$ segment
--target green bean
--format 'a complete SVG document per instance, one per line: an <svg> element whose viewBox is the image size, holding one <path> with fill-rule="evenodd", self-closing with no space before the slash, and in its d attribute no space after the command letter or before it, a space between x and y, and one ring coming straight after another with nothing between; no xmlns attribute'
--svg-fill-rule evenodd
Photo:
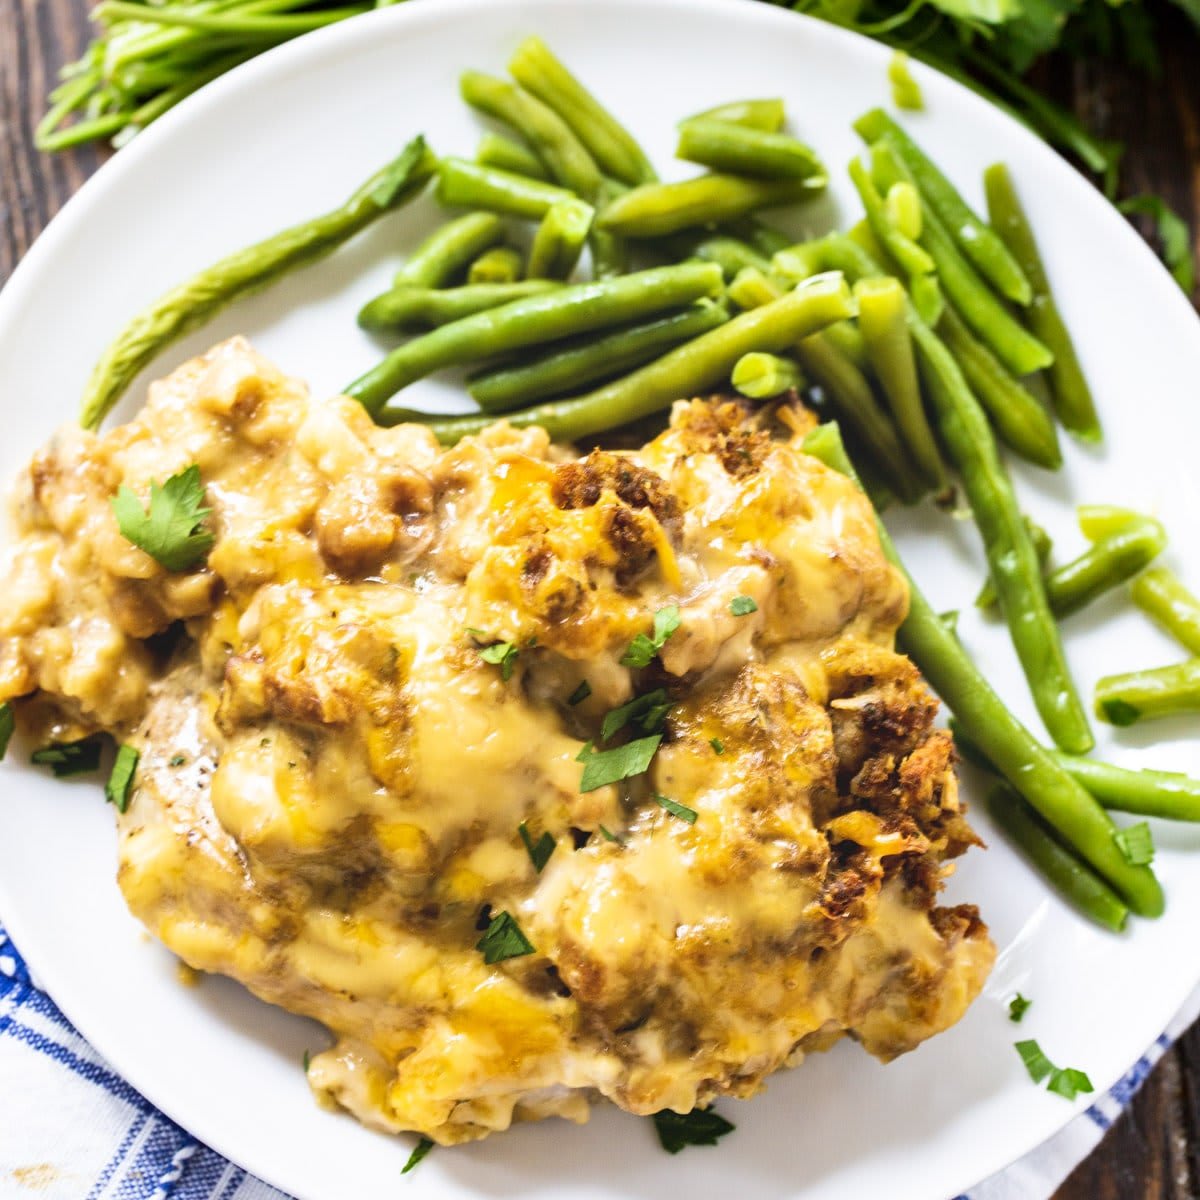
<svg viewBox="0 0 1200 1200"><path fill-rule="evenodd" d="M714 173L675 183L642 185L629 191L609 205L599 218L599 226L630 238L658 237L696 226L727 221L759 209L776 207L796 202L816 194L824 188L826 180L818 175L802 180L756 180Z"/></svg>
<svg viewBox="0 0 1200 1200"><path fill-rule="evenodd" d="M891 138L914 178L921 195L962 251L982 274L1002 295L1021 305L1028 305L1032 298L1032 289L1020 266L998 235L970 209L955 188L903 129L881 109L874 109L854 123L854 128L868 145L885 136Z"/></svg>
<svg viewBox="0 0 1200 1200"><path fill-rule="evenodd" d="M579 259L592 224L595 210L582 200L573 199L554 205L546 214L535 233L529 256L528 273L531 278L565 279L570 275Z"/></svg>
<svg viewBox="0 0 1200 1200"><path fill-rule="evenodd" d="M492 167L479 165L460 158L448 157L440 160L438 169L437 199L446 206L479 208L539 221L554 204L573 198L573 193L567 189Z"/></svg>
<svg viewBox="0 0 1200 1200"><path fill-rule="evenodd" d="M923 212L921 245L934 261L941 287L975 333L1009 369L1021 376L1051 365L1053 356L1049 349L1024 328L990 289L958 247L931 204ZM907 166L894 141L884 140L872 145L873 164L882 187L897 182L913 182Z"/></svg>
<svg viewBox="0 0 1200 1200"><path fill-rule="evenodd" d="M754 350L776 353L786 350L803 337L854 313L853 298L840 274L818 276L767 305L739 315L716 328L676 348L638 370L582 396L554 401L512 414L507 419L515 426L540 425L555 439L571 441L638 420L670 406L678 398L697 395L724 384L737 360ZM426 421L427 426L446 444L485 428L491 419L483 415ZM671 270L685 270L688 264Z"/></svg>
<svg viewBox="0 0 1200 1200"><path fill-rule="evenodd" d="M1091 504L1077 507L1077 516L1081 532L1092 542L1108 536L1145 519L1141 513L1120 506Z"/></svg>
<svg viewBox="0 0 1200 1200"><path fill-rule="evenodd" d="M409 384L441 368L482 359L563 338L637 320L721 293L722 273L714 264L687 264L648 270L622 277L567 286L545 295L536 295L475 314L439 328L392 351L383 362L350 384L344 394L360 400L372 415L378 414L389 397Z"/></svg>
<svg viewBox="0 0 1200 1200"><path fill-rule="evenodd" d="M1023 519L1035 549L1044 576L1053 548L1052 540L1047 532L1026 514ZM976 607L983 609L993 608L999 601L994 586L989 575L975 600Z"/></svg>
<svg viewBox="0 0 1200 1200"><path fill-rule="evenodd" d="M727 288L727 296L742 310L755 308L779 298L785 289L774 281L768 278L766 274L753 266L748 266L739 271Z"/></svg>
<svg viewBox="0 0 1200 1200"><path fill-rule="evenodd" d="M893 54L888 66L888 78L891 85L893 102L897 108L909 110L924 110L924 100L920 87L911 74L909 66L909 55L902 50L896 49Z"/></svg>
<svg viewBox="0 0 1200 1200"><path fill-rule="evenodd" d="M685 233L668 240L669 247L679 258L692 257L719 264L727 280L732 280L744 269L751 268L765 274L771 269L768 260L750 245L738 238L726 235L709 235L697 237Z"/></svg>
<svg viewBox="0 0 1200 1200"><path fill-rule="evenodd" d="M538 37L528 37L521 43L509 64L510 71L519 84L551 108L566 123L603 171L623 182L632 185L653 181L656 177L653 167L635 139L571 73Z"/></svg>
<svg viewBox="0 0 1200 1200"><path fill-rule="evenodd" d="M1046 409L970 330L953 305L946 304L936 329L954 356L976 397L984 408L1001 440L1024 459L1044 469L1057 470L1062 466L1062 456L1055 424Z"/></svg>
<svg viewBox="0 0 1200 1200"><path fill-rule="evenodd" d="M557 347L536 360L495 368L468 381L468 390L483 411L490 413L506 411L583 387L602 379L615 377L639 366L678 345L725 322L729 316L721 305L705 300L687 309L634 326L624 326L600 338L582 339L567 346Z"/></svg>
<svg viewBox="0 0 1200 1200"><path fill-rule="evenodd" d="M871 369L865 340L857 324L852 321L841 321L831 326L821 334L842 356L850 361L859 371L866 372Z"/></svg>
<svg viewBox="0 0 1200 1200"><path fill-rule="evenodd" d="M465 214L439 227L413 252L394 277L394 286L407 285L426 288L442 287L481 253L501 240L503 236L503 225L499 217L489 211Z"/></svg>
<svg viewBox="0 0 1200 1200"><path fill-rule="evenodd" d="M925 250L900 230L891 220L884 197L880 194L866 169L860 160L854 158L848 166L850 177L863 203L871 229L888 254L893 258L908 278L929 274L934 270L934 261Z"/></svg>
<svg viewBox="0 0 1200 1200"><path fill-rule="evenodd" d="M1107 810L1170 820L1200 822L1200 781L1179 773L1145 769L1130 769L1053 750L1050 755ZM992 766L983 754L962 731L957 720L950 721L958 749L967 758L988 770Z"/></svg>
<svg viewBox="0 0 1200 1200"><path fill-rule="evenodd" d="M1134 602L1163 628L1180 642L1193 655L1200 656L1200 602L1169 569L1160 567L1147 571L1135 580L1131 589Z"/></svg>
<svg viewBox="0 0 1200 1200"><path fill-rule="evenodd" d="M786 114L783 99L769 98L729 102L704 111L687 118L682 123L701 120L717 120L767 132L776 133L782 129Z"/></svg>
<svg viewBox="0 0 1200 1200"><path fill-rule="evenodd" d="M676 157L727 173L769 179L805 179L815 175L826 175L825 168L813 150L802 142L785 134L759 130L725 121L693 118L680 124Z"/></svg>
<svg viewBox="0 0 1200 1200"><path fill-rule="evenodd" d="M1005 783L996 783L987 793L988 812L993 820L1011 841L1017 845L1056 889L1086 916L1115 931L1123 930L1128 914L1127 907L1102 879L1060 843L1015 790Z"/></svg>
<svg viewBox="0 0 1200 1200"><path fill-rule="evenodd" d="M862 280L854 287L859 306L858 326L863 335L871 364L887 398L898 430L917 468L929 486L940 492L947 484L946 471L924 409L907 319L904 291L898 280L890 277Z"/></svg>
<svg viewBox="0 0 1200 1200"><path fill-rule="evenodd" d="M529 92L513 83L474 71L466 71L460 77L460 95L470 106L510 126L529 143L555 182L590 202L596 198L602 182L602 175L594 159L566 122L551 108Z"/></svg>
<svg viewBox="0 0 1200 1200"><path fill-rule="evenodd" d="M790 391L798 390L805 385L804 377L794 362L776 355L760 352L751 352L741 357L735 364L731 373L731 383L738 392L751 399L770 399Z"/></svg>
<svg viewBox="0 0 1200 1200"><path fill-rule="evenodd" d="M969 736L995 767L1043 817L1127 902L1138 915L1157 916L1164 910L1163 893L1150 868L1130 865L1113 842L1114 825L1090 794L1066 772L1001 701L952 632L948 630L903 566L883 524L876 522L885 554L908 577L910 609L897 637L901 649L910 656ZM831 466L853 477L853 470L843 450L836 424L822 425L805 439L805 448Z"/></svg>
<svg viewBox="0 0 1200 1200"><path fill-rule="evenodd" d="M984 172L984 181L990 220L1026 276L1032 288L1032 300L1025 316L1030 329L1053 353L1054 361L1048 372L1056 411L1064 427L1085 441L1094 442L1101 440L1102 431L1094 402L1071 338L1056 304L1033 233L1006 167L996 163Z"/></svg>
<svg viewBox="0 0 1200 1200"><path fill-rule="evenodd" d="M752 215L741 219L730 228L730 232L740 237L761 255L768 258L791 244L793 239L782 231Z"/></svg>
<svg viewBox="0 0 1200 1200"><path fill-rule="evenodd" d="M494 246L476 258L468 267L467 280L468 285L483 284L506 284L520 281L524 273L524 261L519 251L509 245Z"/></svg>
<svg viewBox="0 0 1200 1200"><path fill-rule="evenodd" d="M408 331L434 328L452 323L474 314L522 299L560 290L562 285L550 280L529 280L515 283L476 284L450 289L432 289L405 287L396 288L369 301L358 314L358 323L362 328L374 331Z"/></svg>
<svg viewBox="0 0 1200 1200"><path fill-rule="evenodd" d="M890 221L900 232L913 241L919 238L923 224L923 215L919 193L914 185L906 181L898 181L889 188L884 200L886 213Z"/></svg>
<svg viewBox="0 0 1200 1200"><path fill-rule="evenodd" d="M1046 579L1046 590L1052 611L1059 616L1066 616L1078 611L1100 595L1135 576L1165 549L1167 541L1165 530L1157 520L1144 518L1097 541L1082 555L1051 573Z"/></svg>
<svg viewBox="0 0 1200 1200"><path fill-rule="evenodd" d="M611 278L627 272L629 256L627 241L608 231L599 229L594 219L587 239L591 255L593 277L597 279ZM627 189L613 180L605 179L595 202L600 211Z"/></svg>
<svg viewBox="0 0 1200 1200"><path fill-rule="evenodd" d="M167 346L205 323L213 314L243 294L256 290L291 270L330 253L383 214L409 201L425 186L437 163L422 137L414 138L398 157L362 185L341 207L233 253L166 292L128 322L95 364L83 393L80 421L85 428L96 429L138 373Z"/></svg>
<svg viewBox="0 0 1200 1200"><path fill-rule="evenodd" d="M1144 719L1155 719L1179 714L1200 712L1200 658L1194 658L1179 664L1104 677L1096 684L1095 709L1098 716L1114 725L1127 726Z"/></svg>
<svg viewBox="0 0 1200 1200"><path fill-rule="evenodd" d="M548 180L549 176L538 157L525 146L510 138L488 131L482 135L476 153L475 161L480 165L495 167L508 172L544 181Z"/></svg>

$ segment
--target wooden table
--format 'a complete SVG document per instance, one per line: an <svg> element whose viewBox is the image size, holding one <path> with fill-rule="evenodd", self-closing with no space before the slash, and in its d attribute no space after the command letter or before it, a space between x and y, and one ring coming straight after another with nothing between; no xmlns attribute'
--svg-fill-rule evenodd
<svg viewBox="0 0 1200 1200"><path fill-rule="evenodd" d="M33 147L33 130L58 67L81 53L88 35L85 0L0 0L0 280L4 279L57 210L107 156L102 151L87 147L49 159ZM1156 83L1111 63L1051 63L1042 68L1038 81L1056 99L1070 105L1095 131L1126 142L1125 194L1146 191L1162 194L1197 229L1200 219L1200 42L1181 18L1165 23L1169 32L1162 79ZM1148 1080L1127 1114L1116 1124L1095 1153L1077 1169L1055 1200L1182 1200L1200 1195L1200 1024L1170 1052Z"/></svg>

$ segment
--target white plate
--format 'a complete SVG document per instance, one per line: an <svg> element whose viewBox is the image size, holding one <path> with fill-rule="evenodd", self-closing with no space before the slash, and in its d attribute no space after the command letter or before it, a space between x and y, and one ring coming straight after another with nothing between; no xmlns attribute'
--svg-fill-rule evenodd
<svg viewBox="0 0 1200 1200"><path fill-rule="evenodd" d="M382 10L272 52L206 89L115 157L49 227L0 297L0 474L6 481L58 422L72 419L87 370L122 320L162 290L220 255L335 203L419 129L443 152L472 153L480 127L457 98L457 74L470 66L500 71L521 35L539 31L670 171L674 121L720 100L775 93L786 98L794 127L828 158L835 180L825 217L859 210L841 169L857 148L851 118L888 98L886 49L765 4L714 0L439 1ZM776 1079L755 1102L720 1104L739 1129L718 1147L664 1156L649 1125L605 1107L582 1129L554 1121L432 1156L402 1184L407 1195L445 1200L503 1193L568 1200L661 1196L830 1199L858 1195L927 1200L956 1193L1032 1148L1063 1125L1076 1109L1030 1084L1011 1042L1035 1036L1055 1061L1085 1069L1106 1088L1153 1040L1200 977L1192 947L1200 909L1200 830L1160 829L1158 867L1170 900L1167 917L1114 938L1069 913L1003 843L965 858L951 892L981 904L1002 952L987 992L958 1027L887 1068L847 1043ZM318 1027L263 1005L223 979L181 988L169 956L141 935L115 887L112 818L94 782L57 783L23 765L18 752L0 770L0 911L37 973L74 1023L133 1084L193 1133L263 1178L307 1200L393 1195L411 1142L374 1135L313 1105L299 1064L304 1047L324 1044ZM1080 544L1069 506L1080 500L1119 502L1162 513L1178 548L1194 550L1185 574L1200 587L1195 382L1200 376L1200 327L1178 290L1124 222L1081 178L1019 126L948 80L916 67L929 110L907 122L969 197L980 201L979 171L998 157L1012 164L1108 427L1107 449L1094 455L1071 448L1061 476L1018 471L1023 499L1068 555ZM359 374L380 352L352 321L358 305L386 284L402 249L437 216L426 200L381 224L335 258L233 308L153 365L156 372L239 330L285 368L327 393ZM1003 631L980 620L970 604L983 572L973 526L927 515L905 519L901 546L938 605L963 610L962 635L1005 697L1029 721L1034 715ZM1070 657L1085 694L1102 673L1179 658L1180 652L1114 597L1067 624ZM1124 761L1197 769L1196 724L1178 721L1102 740L1101 752ZM1006 1001L1017 987L1035 1003L1019 1030L1006 1019Z"/></svg>

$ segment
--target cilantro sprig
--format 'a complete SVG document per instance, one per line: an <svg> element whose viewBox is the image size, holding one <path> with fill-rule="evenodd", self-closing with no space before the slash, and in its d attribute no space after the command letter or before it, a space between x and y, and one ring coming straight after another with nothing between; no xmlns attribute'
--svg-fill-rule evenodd
<svg viewBox="0 0 1200 1200"><path fill-rule="evenodd" d="M160 485L151 480L148 510L130 487L122 484L111 503L122 536L148 554L169 571L180 572L190 569L206 557L214 542L214 535L200 526L212 510L202 505L204 490L198 465L192 464Z"/></svg>
<svg viewBox="0 0 1200 1200"><path fill-rule="evenodd" d="M681 621L681 613L678 605L672 604L659 609L654 615L652 634L648 636L640 633L635 636L620 661L621 665L637 668L647 667L662 649L666 642L679 628Z"/></svg>
<svg viewBox="0 0 1200 1200"><path fill-rule="evenodd" d="M1034 1039L1013 1043L1035 1085L1047 1080L1047 1090L1072 1101L1080 1094L1091 1094L1095 1089L1086 1074L1074 1068L1059 1068L1049 1059Z"/></svg>
<svg viewBox="0 0 1200 1200"><path fill-rule="evenodd" d="M722 1137L734 1131L736 1127L711 1109L693 1109L690 1113L680 1114L666 1109L654 1114L652 1118L662 1148L670 1154L675 1155L688 1146L713 1146Z"/></svg>

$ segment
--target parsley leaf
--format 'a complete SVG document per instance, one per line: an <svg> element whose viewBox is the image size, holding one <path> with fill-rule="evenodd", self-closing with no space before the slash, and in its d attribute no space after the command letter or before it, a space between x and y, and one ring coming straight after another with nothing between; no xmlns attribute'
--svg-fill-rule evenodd
<svg viewBox="0 0 1200 1200"><path fill-rule="evenodd" d="M645 772L662 739L662 734L654 734L608 750L596 751L591 740L585 744L576 760L585 764L579 788L582 794Z"/></svg>
<svg viewBox="0 0 1200 1200"><path fill-rule="evenodd" d="M541 873L556 847L556 841L549 832L544 832L538 841L534 844L525 822L521 822L518 827L518 831L537 873Z"/></svg>
<svg viewBox="0 0 1200 1200"><path fill-rule="evenodd" d="M572 706L577 705L587 699L592 693L591 686L585 678L572 693L568 699L568 704Z"/></svg>
<svg viewBox="0 0 1200 1200"><path fill-rule="evenodd" d="M601 823L598 828L602 836L607 841L621 845L625 844L622 838L614 834Z"/></svg>
<svg viewBox="0 0 1200 1200"><path fill-rule="evenodd" d="M725 751L724 743L717 737L711 738L709 743L716 754L723 755Z"/></svg>
<svg viewBox="0 0 1200 1200"><path fill-rule="evenodd" d="M654 617L652 637L642 634L636 635L620 661L621 665L640 668L648 666L661 649L670 636L678 630L681 620L680 608L673 603L658 610Z"/></svg>
<svg viewBox="0 0 1200 1200"><path fill-rule="evenodd" d="M138 751L130 745L124 744L119 747L109 778L105 785L106 800L114 804L120 813L125 813L128 806L131 787L140 756Z"/></svg>
<svg viewBox="0 0 1200 1200"><path fill-rule="evenodd" d="M656 793L654 799L660 806L673 815L690 824L694 824L698 816L696 811L664 795Z"/></svg>
<svg viewBox="0 0 1200 1200"><path fill-rule="evenodd" d="M485 963L490 965L502 961L535 953L534 947L525 936L514 918L506 911L502 911L491 919L486 931L476 945L476 949L483 952Z"/></svg>
<svg viewBox="0 0 1200 1200"><path fill-rule="evenodd" d="M429 1138L423 1137L417 1142L405 1165L401 1170L401 1174L409 1173L420 1163L433 1147L434 1143Z"/></svg>
<svg viewBox="0 0 1200 1200"><path fill-rule="evenodd" d="M482 660L487 663L500 666L502 680L506 682L511 679L519 652L517 646L510 642L498 642L479 650L479 655Z"/></svg>
<svg viewBox="0 0 1200 1200"><path fill-rule="evenodd" d="M646 733L659 732L670 704L664 689L660 688L637 697L623 705L608 712L603 719L601 730L601 741L608 741L617 732L628 724L635 723Z"/></svg>
<svg viewBox="0 0 1200 1200"><path fill-rule="evenodd" d="M1019 1023L1030 1006L1032 1001L1024 997L1019 992L1009 1001L1009 1019L1015 1023Z"/></svg>
<svg viewBox="0 0 1200 1200"><path fill-rule="evenodd" d="M1163 260L1173 278L1190 298L1196 285L1191 234L1188 224L1159 195L1143 194L1129 198L1117 205L1122 213L1149 216L1154 220Z"/></svg>
<svg viewBox="0 0 1200 1200"><path fill-rule="evenodd" d="M758 605L752 597L742 594L738 594L730 601L729 610L733 616L738 617L752 614L758 610Z"/></svg>
<svg viewBox="0 0 1200 1200"><path fill-rule="evenodd" d="M1094 1092L1094 1088L1089 1078L1084 1072L1071 1068L1060 1069L1056 1068L1051 1074L1047 1086L1047 1090L1061 1096L1070 1101L1075 1100L1078 1094Z"/></svg>
<svg viewBox="0 0 1200 1200"><path fill-rule="evenodd" d="M1044 1054L1036 1040L1032 1039L1013 1043L1034 1083L1039 1083L1055 1070L1054 1064Z"/></svg>
<svg viewBox="0 0 1200 1200"><path fill-rule="evenodd" d="M303 1053L302 1062L302 1067L306 1075L310 1069L311 1057L310 1050L306 1048Z"/></svg>
<svg viewBox="0 0 1200 1200"><path fill-rule="evenodd" d="M68 743L52 743L32 753L31 760L34 764L50 766L55 777L61 778L90 772L97 769L100 762L102 739L98 734L77 741Z"/></svg>
<svg viewBox="0 0 1200 1200"><path fill-rule="evenodd" d="M135 492L123 483L111 502L122 536L147 553L169 571L179 572L193 567L206 556L214 541L214 535L200 526L212 510L202 506L203 490L198 465L193 463L183 471L169 478L161 486L151 480L148 512Z"/></svg>
<svg viewBox="0 0 1200 1200"><path fill-rule="evenodd" d="M1113 840L1129 864L1135 866L1147 865L1153 862L1155 852L1151 832L1147 822L1143 821L1127 828L1113 832Z"/></svg>
<svg viewBox="0 0 1200 1200"><path fill-rule="evenodd" d="M663 1149L672 1154L676 1154L689 1145L709 1146L716 1145L718 1139L735 1130L734 1125L710 1109L695 1109L685 1115L666 1110L653 1114L655 1129Z"/></svg>
<svg viewBox="0 0 1200 1200"><path fill-rule="evenodd" d="M10 702L0 703L0 762L5 757L11 737L14 731L15 723L14 711Z"/></svg>
<svg viewBox="0 0 1200 1200"><path fill-rule="evenodd" d="M168 765L172 767L178 767L184 765L187 760L185 755L181 754L176 754L171 757Z"/></svg>

